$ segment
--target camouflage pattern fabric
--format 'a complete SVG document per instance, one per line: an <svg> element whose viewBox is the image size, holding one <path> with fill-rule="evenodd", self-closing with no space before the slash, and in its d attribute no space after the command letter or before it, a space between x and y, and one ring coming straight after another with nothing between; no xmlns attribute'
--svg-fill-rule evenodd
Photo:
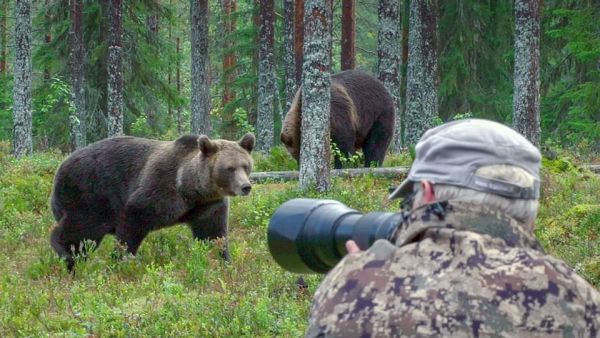
<svg viewBox="0 0 600 338"><path fill-rule="evenodd" d="M432 337L537 337L598 337L600 328L600 293L579 276L562 261L545 254L530 230L507 215L472 204L442 202L416 209L396 235L395 244L380 239L367 251L348 255L327 275L314 296L307 337L399 337L409 336Z"/></svg>

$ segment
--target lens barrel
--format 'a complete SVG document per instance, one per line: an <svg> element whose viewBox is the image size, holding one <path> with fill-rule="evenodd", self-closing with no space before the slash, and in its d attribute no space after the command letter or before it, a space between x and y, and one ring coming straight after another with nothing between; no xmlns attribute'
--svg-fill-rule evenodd
<svg viewBox="0 0 600 338"><path fill-rule="evenodd" d="M364 250L371 246L377 239L389 239L403 218L402 213L375 212L364 215L335 200L324 200L299 198L288 201L278 208L271 219L267 232L269 250L277 263L286 270L299 273L325 273L335 266L346 253L345 242L350 239L356 241L360 248Z"/></svg>

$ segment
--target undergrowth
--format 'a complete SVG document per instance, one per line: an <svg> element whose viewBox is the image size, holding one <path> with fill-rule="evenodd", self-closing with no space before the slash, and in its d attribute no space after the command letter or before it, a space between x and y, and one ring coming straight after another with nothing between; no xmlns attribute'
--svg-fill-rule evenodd
<svg viewBox="0 0 600 338"><path fill-rule="evenodd" d="M305 330L311 297L322 277L317 275L304 276L309 289L299 289L296 285L297 275L283 271L271 258L266 247L266 230L270 218L276 208L289 199L297 197L332 198L364 212L378 210L397 211L397 204L386 202L388 188L400 181L367 176L356 179L333 179L333 189L325 194L298 191L296 182L255 185L251 196L231 199L230 232L229 242L232 262L227 264L220 259L218 244L194 241L186 226L176 226L151 233L142 244L136 257L116 258L116 240L110 236L84 261L77 262L75 275L70 275L50 247L48 237L54 222L48 207L52 178L63 156L56 153L43 153L15 161L0 144L0 336L100 336L123 337L152 336L229 337L251 336L266 337L300 337ZM579 169L576 165L545 161L543 194L536 232L548 252L564 259L596 287L600 287L600 196L600 176ZM256 170L292 170L296 164L287 153L275 151L271 157L257 157ZM408 155L387 158L397 165L408 162Z"/></svg>

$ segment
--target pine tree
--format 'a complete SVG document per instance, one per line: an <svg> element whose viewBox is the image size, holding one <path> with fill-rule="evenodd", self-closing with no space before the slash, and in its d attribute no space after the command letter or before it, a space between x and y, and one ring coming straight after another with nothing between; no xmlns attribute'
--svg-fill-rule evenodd
<svg viewBox="0 0 600 338"><path fill-rule="evenodd" d="M87 115L85 96L84 69L85 59L85 50L83 38L83 25L82 21L83 11L83 0L71 0L71 17L70 36L71 44L70 59L71 73L72 93L75 110L70 118L72 146L75 150L86 146L86 140L85 123Z"/></svg>
<svg viewBox="0 0 600 338"><path fill-rule="evenodd" d="M148 46L155 55L161 54L159 31L160 24L159 1L157 0L147 0L146 15L146 25ZM160 119L159 112L160 109L158 100L156 95L149 95L146 100L144 110L148 125L154 130L158 130L159 128L158 124ZM150 69L148 70L151 75L152 82L158 81L160 77L159 71L156 69Z"/></svg>
<svg viewBox="0 0 600 338"><path fill-rule="evenodd" d="M192 133L199 134L211 135L212 129L210 118L210 92L209 69L208 30L208 0L191 0L190 16L191 26L191 117Z"/></svg>
<svg viewBox="0 0 600 338"><path fill-rule="evenodd" d="M225 107L230 102L235 99L235 92L230 88L235 78L235 65L236 61L235 56L235 47L233 35L236 26L235 13L237 9L237 0L222 0L221 5L222 5L224 14L223 21L225 39L224 48L225 50L223 58L223 91L222 106Z"/></svg>
<svg viewBox="0 0 600 338"><path fill-rule="evenodd" d="M284 37L283 46L283 59L285 83L285 99L286 103L285 108L285 112L289 111L293 99L296 91L296 78L295 74L296 68L296 63L294 49L294 0L284 0L284 7L283 30Z"/></svg>
<svg viewBox="0 0 600 338"><path fill-rule="evenodd" d="M393 97L396 114L395 127L395 133L391 150L394 152L400 152L402 144L402 124L400 90L401 75L400 62L401 55L400 50L400 25L399 4L399 0L380 0L378 13L379 17L378 48L378 77Z"/></svg>
<svg viewBox="0 0 600 338"><path fill-rule="evenodd" d="M302 74L304 58L304 0L295 0L295 6L294 35L294 43L296 66L296 83L299 87L302 80Z"/></svg>
<svg viewBox="0 0 600 338"><path fill-rule="evenodd" d="M435 0L412 0L410 4L408 55L405 124L405 145L415 145L424 132L433 126L434 118L438 116L437 71L437 13Z"/></svg>
<svg viewBox="0 0 600 338"><path fill-rule="evenodd" d="M305 4L304 19L304 55L305 61L303 65L301 134L300 167L299 183L301 188L306 189L313 186L319 191L325 191L329 189L330 183L329 162L330 158L330 70L331 52L330 47L331 33L329 20L331 16L329 12L331 8L329 0L306 0Z"/></svg>
<svg viewBox="0 0 600 338"><path fill-rule="evenodd" d="M8 0L0 0L1 11L0 12L0 76L6 75L7 69L7 42L8 28L7 24L8 10Z"/></svg>
<svg viewBox="0 0 600 338"><path fill-rule="evenodd" d="M31 97L32 75L31 46L31 4L30 0L17 0L15 8L15 51L14 74L13 101L13 153L17 157L31 154L33 149L32 134L32 104Z"/></svg>
<svg viewBox="0 0 600 338"><path fill-rule="evenodd" d="M347 70L356 68L355 43L356 34L355 27L355 0L342 0L342 26L341 49L341 70Z"/></svg>
<svg viewBox="0 0 600 338"><path fill-rule="evenodd" d="M514 9L515 15L515 64L514 71L513 128L521 133L534 144L539 146L540 142L540 13L539 0L516 0Z"/></svg>
<svg viewBox="0 0 600 338"><path fill-rule="evenodd" d="M123 135L123 57L122 45L123 35L123 5L122 0L111 0L109 14L109 28L110 34L109 41L108 66L108 81L107 98L108 120L108 137Z"/></svg>
<svg viewBox="0 0 600 338"><path fill-rule="evenodd" d="M273 20L274 12L274 4L273 0L260 0L260 35L259 58L258 99L257 121L256 125L257 139L256 150L269 153L273 145L274 135L274 128L273 107L276 90L274 56L274 24Z"/></svg>

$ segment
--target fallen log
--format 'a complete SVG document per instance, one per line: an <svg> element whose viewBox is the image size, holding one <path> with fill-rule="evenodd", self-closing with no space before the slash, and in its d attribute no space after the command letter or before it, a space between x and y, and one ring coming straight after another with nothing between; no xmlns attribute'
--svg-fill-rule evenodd
<svg viewBox="0 0 600 338"><path fill-rule="evenodd" d="M331 177L341 177L343 178L357 177L369 174L378 177L402 179L408 174L409 167L386 167L384 168L365 168L343 169L336 169L331 171ZM297 180L299 175L298 171L275 171L273 172L256 172L251 174L250 178L254 183L275 182L283 182L293 180ZM597 174L600 174L600 164L593 164L591 165L583 165L582 167L587 169Z"/></svg>
<svg viewBox="0 0 600 338"><path fill-rule="evenodd" d="M409 167L388 167L384 168L365 168L343 169L337 169L331 170L331 176L334 177L343 177L342 178L357 177L369 174L377 177L394 178L403 179L408 172ZM256 183L263 183L266 181L274 181L283 182L293 180L297 180L299 175L298 171L276 171L274 172L256 172L251 174L250 179Z"/></svg>

